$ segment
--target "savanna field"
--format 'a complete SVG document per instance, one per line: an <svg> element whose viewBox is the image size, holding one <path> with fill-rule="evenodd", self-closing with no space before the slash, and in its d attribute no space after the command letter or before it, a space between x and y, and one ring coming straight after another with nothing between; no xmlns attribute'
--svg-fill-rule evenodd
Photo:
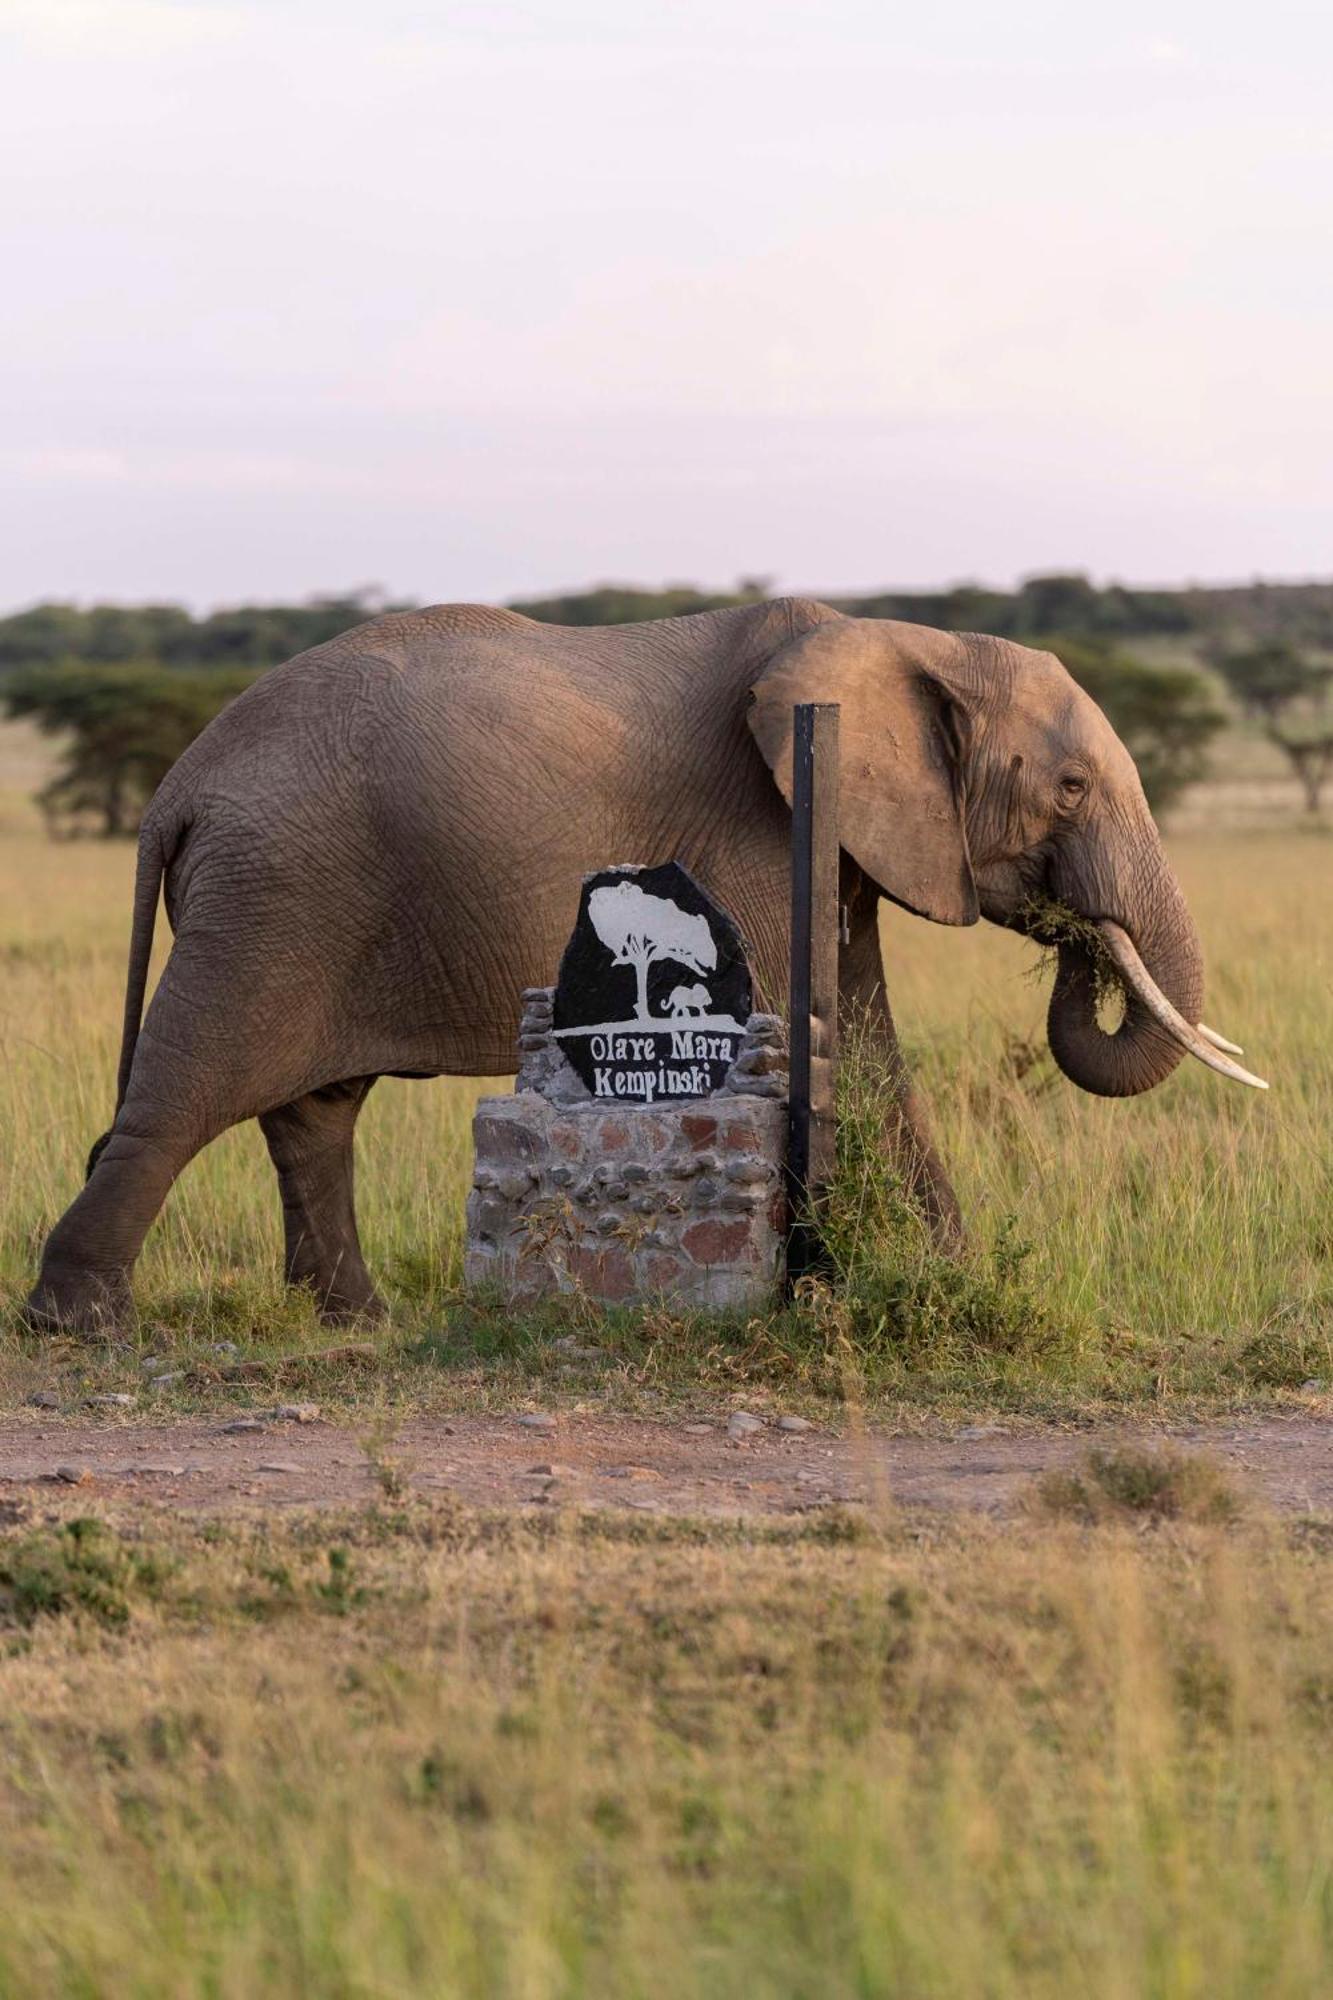
<svg viewBox="0 0 1333 2000"><path fill-rule="evenodd" d="M1307 1995L1328 1991L1333 1961L1333 1539L1322 1521L1272 1518L1240 1488L1131 1451L1033 1491L1017 1521L965 1523L902 1513L892 1497L764 1525L545 1510L492 1514L410 1494L394 1461L394 1425L412 1411L613 1406L650 1417L774 1404L829 1426L1123 1421L1148 1431L1181 1413L1239 1422L1252 1406L1322 1412L1333 1380L1333 1208L1327 1123L1333 1102L1333 843L1239 765L1212 797L1196 793L1168 842L1208 954L1208 1015L1274 1088L1246 1093L1189 1063L1153 1095L1121 1105L1084 1097L1055 1073L1041 1034L1047 984L1034 948L985 929L948 933L895 913L885 921L891 993L975 1238L962 1269L937 1262L874 1167L873 1075L851 1074L832 1239L843 1279L767 1322L703 1326L652 1313L596 1327L603 1363L572 1380L552 1342L589 1325L581 1308L519 1320L456 1296L473 1082L380 1083L359 1128L359 1211L368 1260L395 1308L376 1370L317 1382L325 1412L374 1458L378 1497L355 1514L194 1514L0 1490L0 1860L9 1889L0 1937L0 1992L84 1995L608 1996ZM71 1195L111 1108L128 928L132 844L49 841L28 799L41 767L35 738L0 732L0 1390L26 1423L33 1389L142 1395L141 1355L168 1353L188 1371L156 1411L235 1413L236 1395L187 1373L220 1339L256 1357L328 1338L280 1286L277 1192L257 1127L228 1134L183 1176L139 1264L140 1326L128 1349L40 1348L16 1322L42 1236Z"/></svg>
<svg viewBox="0 0 1333 2000"><path fill-rule="evenodd" d="M944 1300L910 1221L895 1214L869 1164L850 1159L840 1193L836 1235L847 1258L877 1277L910 1269L931 1310L930 1336L866 1307L838 1340L875 1394L1104 1398L1243 1394L1333 1375L1333 1165L1326 1124L1333 1099L1333 837L1278 809L1210 831L1197 804L1169 849L1205 941L1208 1017L1274 1085L1265 1095L1231 1085L1187 1061L1161 1089L1130 1102L1097 1101L1063 1080L1046 1051L1043 1024L1050 975L1033 946L984 925L953 932L892 911L883 920L894 1007L974 1235L980 1298ZM4 979L0 1300L8 1317L30 1281L42 1237L80 1184L88 1147L108 1123L113 1105L133 873L132 842L49 841L26 795L41 768L35 741L10 728L0 798L0 958ZM358 1210L368 1263L395 1305L394 1355L428 1342L432 1364L421 1393L472 1356L527 1360L522 1329L483 1325L456 1307L471 1109L484 1083L385 1081L378 1083L358 1128ZM136 1277L145 1340L263 1339L314 1323L279 1284L280 1220L273 1176L257 1125L227 1134L189 1166L150 1236ZM781 1329L770 1353L760 1330L734 1329L738 1364L835 1387L817 1368L827 1313ZM687 1327L658 1333L664 1352L692 1345ZM642 1331L620 1328L627 1357L642 1349ZM160 914L156 963L170 942ZM862 1109L875 1087L871 1077L856 1090ZM1224 805L1245 791L1219 786Z"/></svg>

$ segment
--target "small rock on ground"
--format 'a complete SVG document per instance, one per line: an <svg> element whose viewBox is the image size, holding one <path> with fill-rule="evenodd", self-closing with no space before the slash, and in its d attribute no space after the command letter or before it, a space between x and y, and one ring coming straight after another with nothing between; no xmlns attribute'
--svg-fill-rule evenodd
<svg viewBox="0 0 1333 2000"><path fill-rule="evenodd" d="M273 1415L275 1419L303 1424L319 1421L322 1406L314 1402L280 1404L274 1408Z"/></svg>
<svg viewBox="0 0 1333 2000"><path fill-rule="evenodd" d="M763 1420L747 1412L734 1412L728 1419L728 1434L733 1438L751 1437L762 1431L764 1427Z"/></svg>
<svg viewBox="0 0 1333 2000"><path fill-rule="evenodd" d="M518 1421L521 1426L529 1430L545 1432L554 1431L556 1427L556 1420L554 1416L548 1414L532 1413L525 1413L518 1416Z"/></svg>
<svg viewBox="0 0 1333 2000"><path fill-rule="evenodd" d="M123 1392L109 1392L90 1396L87 1400L88 1407L117 1408L130 1408L135 1406L137 1399L131 1394Z"/></svg>
<svg viewBox="0 0 1333 2000"><path fill-rule="evenodd" d="M603 1359L603 1352L600 1348L581 1342L577 1336L564 1336L556 1340L553 1344L555 1350L575 1361L586 1361Z"/></svg>
<svg viewBox="0 0 1333 2000"><path fill-rule="evenodd" d="M791 1415L784 1415L778 1419L777 1428L780 1432L790 1435L802 1435L810 1432L815 1428L811 1422L799 1416Z"/></svg>
<svg viewBox="0 0 1333 2000"><path fill-rule="evenodd" d="M221 1427L223 1434L253 1434L262 1432L265 1427L261 1420L254 1418L241 1418L227 1422Z"/></svg>
<svg viewBox="0 0 1333 2000"><path fill-rule="evenodd" d="M89 1468L70 1465L61 1465L56 1468L52 1477L58 1482L71 1485L82 1485L90 1482L93 1476Z"/></svg>
<svg viewBox="0 0 1333 2000"><path fill-rule="evenodd" d="M26 1399L29 1406L41 1409L52 1410L60 1408L60 1397L57 1392L49 1390L41 1390L32 1394Z"/></svg>

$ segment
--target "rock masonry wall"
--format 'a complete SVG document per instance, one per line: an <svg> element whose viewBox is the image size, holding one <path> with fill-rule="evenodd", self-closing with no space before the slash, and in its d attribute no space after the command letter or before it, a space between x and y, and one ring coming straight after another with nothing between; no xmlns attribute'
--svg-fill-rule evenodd
<svg viewBox="0 0 1333 2000"><path fill-rule="evenodd" d="M494 1283L516 1300L576 1289L609 1305L656 1300L712 1309L754 1309L771 1303L782 1285L785 1237L786 1059L781 1023L772 1016L753 1015L723 1091L708 1097L637 1105L591 1098L551 1038L549 989L525 993L520 1070L514 1094L481 1100L474 1119L475 1169L467 1210L466 1283Z"/></svg>

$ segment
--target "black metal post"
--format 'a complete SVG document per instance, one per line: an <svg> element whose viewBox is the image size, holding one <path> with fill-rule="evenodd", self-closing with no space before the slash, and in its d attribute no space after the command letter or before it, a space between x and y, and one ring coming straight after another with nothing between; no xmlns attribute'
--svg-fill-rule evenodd
<svg viewBox="0 0 1333 2000"><path fill-rule="evenodd" d="M838 805L838 704L796 704L793 717L793 780L790 1011L790 1095L788 1186L793 1222L788 1247L788 1280L810 1270L819 1260L818 1214L834 1174L836 1159L835 1099L838 1021L839 872Z"/></svg>

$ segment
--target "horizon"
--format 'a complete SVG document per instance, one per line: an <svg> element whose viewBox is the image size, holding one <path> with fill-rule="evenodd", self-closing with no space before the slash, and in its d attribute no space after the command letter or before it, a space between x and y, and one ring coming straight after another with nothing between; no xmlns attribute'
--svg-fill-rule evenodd
<svg viewBox="0 0 1333 2000"><path fill-rule="evenodd" d="M407 598L374 583L342 588L318 588L289 597L242 595L202 603L182 598L155 598L50 596L0 607L0 621L51 605L84 612L96 608L131 610L153 605L183 609L197 620L241 609L312 607L324 603L361 603L373 617L397 605L407 609L428 609L443 603L477 603L511 607L526 602L580 596L605 589L656 594L684 588L708 595L736 594L745 578L728 583L674 577L657 580L602 577L540 591L500 593L489 597ZM766 576L763 598L803 597L820 601L883 596L936 596L967 588L1012 596L1033 579L1058 576L1083 576L1099 591L1120 588L1132 593L1226 592L1231 590L1333 588L1333 573L1298 576L1253 575L1220 579L1194 578L1183 581L1146 581L1096 573L1080 567L1044 568L1039 566L1005 583L965 576L943 583L883 583L843 587L788 585Z"/></svg>

